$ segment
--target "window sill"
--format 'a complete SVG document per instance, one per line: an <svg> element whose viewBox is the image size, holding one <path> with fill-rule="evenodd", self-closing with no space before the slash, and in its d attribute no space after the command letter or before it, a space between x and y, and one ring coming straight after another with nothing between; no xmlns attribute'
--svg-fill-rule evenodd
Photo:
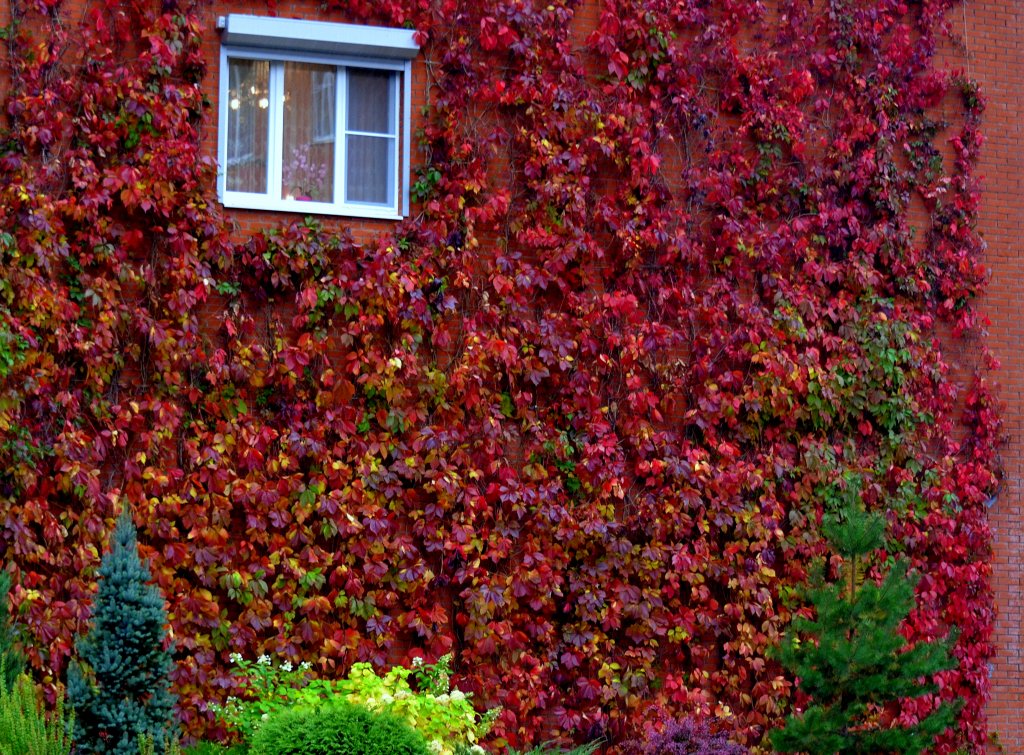
<svg viewBox="0 0 1024 755"><path fill-rule="evenodd" d="M226 195L220 199L224 208L289 213L300 215L319 215L390 221L400 221L405 218L393 208L353 205L337 205L329 203L297 200L291 201L272 201L261 195L251 197Z"/></svg>

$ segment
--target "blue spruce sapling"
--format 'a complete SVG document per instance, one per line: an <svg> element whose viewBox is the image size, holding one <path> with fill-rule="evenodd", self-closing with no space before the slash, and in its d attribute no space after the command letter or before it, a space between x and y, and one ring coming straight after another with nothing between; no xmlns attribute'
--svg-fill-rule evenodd
<svg viewBox="0 0 1024 755"><path fill-rule="evenodd" d="M17 678L24 669L24 658L18 646L17 635L10 616L10 606L8 597L11 585L10 574L0 569L0 672L0 683L6 691L11 691Z"/></svg>
<svg viewBox="0 0 1024 755"><path fill-rule="evenodd" d="M139 558L135 526L126 512L119 519L111 539L110 550L102 559L98 592L93 607L92 628L77 644L78 661L71 664L68 676L68 699L75 712L74 737L77 752L93 754L138 755L140 735L149 735L160 748L176 734L173 721L175 700L169 689L169 675L173 661L164 646L166 617L163 598L158 588L152 584L149 569Z"/></svg>

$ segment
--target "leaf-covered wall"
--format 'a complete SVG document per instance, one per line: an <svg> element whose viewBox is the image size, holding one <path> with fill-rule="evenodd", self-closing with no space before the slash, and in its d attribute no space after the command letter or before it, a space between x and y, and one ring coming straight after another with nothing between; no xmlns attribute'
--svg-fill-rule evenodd
<svg viewBox="0 0 1024 755"><path fill-rule="evenodd" d="M4 40L0 152L0 539L17 573L15 600L34 643L30 659L43 678L63 679L74 637L87 620L100 552L118 511L130 506L170 609L182 714L191 733L217 732L208 706L231 691L228 654L269 652L339 671L355 660L391 661L455 651L460 685L502 711L494 735L519 744L560 736L628 738L661 710L723 718L750 745L801 701L767 653L801 603L795 590L822 549L820 521L850 497L887 514L891 547L923 573L907 637L928 640L958 626L958 669L942 675L941 696L966 698L959 724L937 751L983 750L992 610L986 501L995 487L997 422L980 341L977 376L951 374L943 352L980 328L973 303L985 280L975 226L981 98L970 81L932 60L954 0L608 0L598 7L569 0L393 0L332 3L326 18L418 29L427 109L416 121L419 156L412 217L354 242L341 225L279 216L250 238L216 202L209 140L217 115L203 103L217 77L212 7L184 2L11 0ZM911 706L878 714L914 718Z"/></svg>

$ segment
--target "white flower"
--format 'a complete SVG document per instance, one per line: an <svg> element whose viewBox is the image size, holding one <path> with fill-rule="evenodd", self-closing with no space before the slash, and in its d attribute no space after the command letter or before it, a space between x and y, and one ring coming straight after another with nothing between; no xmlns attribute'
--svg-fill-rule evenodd
<svg viewBox="0 0 1024 755"><path fill-rule="evenodd" d="M428 748L430 752L436 755L440 755L443 750L443 746L441 742L437 740L431 740L428 744Z"/></svg>
<svg viewBox="0 0 1024 755"><path fill-rule="evenodd" d="M423 658L419 656L412 658L411 666L415 667L419 667L423 666L424 662Z"/></svg>
<svg viewBox="0 0 1024 755"><path fill-rule="evenodd" d="M486 755L486 751L479 745L474 745L470 748L470 752L474 755Z"/></svg>
<svg viewBox="0 0 1024 755"><path fill-rule="evenodd" d="M450 696L451 700L456 701L462 701L466 699L466 695L460 690L456 689L450 692Z"/></svg>
<svg viewBox="0 0 1024 755"><path fill-rule="evenodd" d="M449 701L449 695L446 693L434 696L436 701L447 704Z"/></svg>
<svg viewBox="0 0 1024 755"><path fill-rule="evenodd" d="M308 661L304 661L300 663L299 668L304 671L311 669L311 665Z"/></svg>
<svg viewBox="0 0 1024 755"><path fill-rule="evenodd" d="M269 713L263 713L261 717L262 720L267 720L269 717Z"/></svg>
<svg viewBox="0 0 1024 755"><path fill-rule="evenodd" d="M229 658L231 662L237 664L242 662L243 658L241 654L236 652L230 654Z"/></svg>
<svg viewBox="0 0 1024 755"><path fill-rule="evenodd" d="M265 654L261 654L257 660L258 665L268 666L271 664L271 660L269 656Z"/></svg>
<svg viewBox="0 0 1024 755"><path fill-rule="evenodd" d="M380 702L386 706L392 704L396 699L389 693L385 692L381 694Z"/></svg>
<svg viewBox="0 0 1024 755"><path fill-rule="evenodd" d="M293 666L291 662L287 660L281 664L281 670L285 672L290 672L293 670Z"/></svg>

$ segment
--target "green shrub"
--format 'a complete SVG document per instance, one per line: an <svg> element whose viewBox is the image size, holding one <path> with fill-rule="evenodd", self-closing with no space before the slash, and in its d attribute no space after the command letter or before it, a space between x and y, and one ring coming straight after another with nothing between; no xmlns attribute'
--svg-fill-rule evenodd
<svg viewBox="0 0 1024 755"><path fill-rule="evenodd" d="M234 652L230 657L235 666L234 675L242 680L245 700L230 696L225 705L218 710L219 716L227 725L239 733L245 741L250 743L264 720L269 716L291 707L317 704L330 699L334 694L330 682L312 679L311 665L306 661L295 667L289 660L275 665L269 656L264 654L253 662Z"/></svg>
<svg viewBox="0 0 1024 755"><path fill-rule="evenodd" d="M158 589L150 583L150 572L139 558L134 524L125 513L119 519L111 540L111 550L102 558L98 593L93 606L92 629L77 645L79 661L71 664L68 676L68 699L75 712L74 738L77 752L84 754L137 755L140 735L152 735L155 746L162 750L166 741L173 736L174 698L169 691L170 654L164 647L166 617L163 598Z"/></svg>
<svg viewBox="0 0 1024 755"><path fill-rule="evenodd" d="M957 665L951 652L955 633L942 640L919 642L910 648L899 627L915 606L916 575L909 574L906 561L896 561L880 585L864 577L864 559L884 546L885 519L849 505L838 519L826 523L823 531L833 550L843 557L845 573L838 583L825 583L820 573L805 591L816 612L815 620L797 617L777 653L780 663L796 677L810 701L805 711L789 716L783 728L770 732L771 745L781 753L805 752L814 755L852 755L856 753L889 752L914 755L930 747L936 737L955 723L959 702L946 701L912 725L881 725L878 713L887 704L935 692L934 675Z"/></svg>
<svg viewBox="0 0 1024 755"><path fill-rule="evenodd" d="M9 691L0 684L0 752L4 755L68 755L71 749L71 741L66 733L71 723L65 716L63 695L58 695L55 710L52 715L47 715L39 697L38 691L30 678L20 674ZM0 671L3 667L3 659L0 657Z"/></svg>
<svg viewBox="0 0 1024 755"><path fill-rule="evenodd" d="M289 662L275 666L269 657L264 655L254 662L233 656L239 675L244 677L250 700L241 701L231 698L221 712L223 720L238 731L246 741L252 742L265 717L295 706L313 706L333 701L344 701L365 707L373 712L387 712L402 718L423 735L436 755L454 755L461 747L472 747L486 734L499 710L495 709L482 716L473 709L470 695L450 687L451 656L444 656L435 664L425 664L419 659L414 660L413 668L395 667L382 676L377 675L369 663L354 664L347 678L340 680L311 679L308 663L296 668Z"/></svg>
<svg viewBox="0 0 1024 755"><path fill-rule="evenodd" d="M250 752L254 755L430 755L425 739L400 718L389 714L375 714L362 707L345 703L334 703L316 707L301 707L284 710L268 718L255 736Z"/></svg>
<svg viewBox="0 0 1024 755"><path fill-rule="evenodd" d="M158 755L158 751L155 744L153 736L149 734L139 734L139 755ZM182 751L177 737L172 737L167 739L161 755L182 755Z"/></svg>

